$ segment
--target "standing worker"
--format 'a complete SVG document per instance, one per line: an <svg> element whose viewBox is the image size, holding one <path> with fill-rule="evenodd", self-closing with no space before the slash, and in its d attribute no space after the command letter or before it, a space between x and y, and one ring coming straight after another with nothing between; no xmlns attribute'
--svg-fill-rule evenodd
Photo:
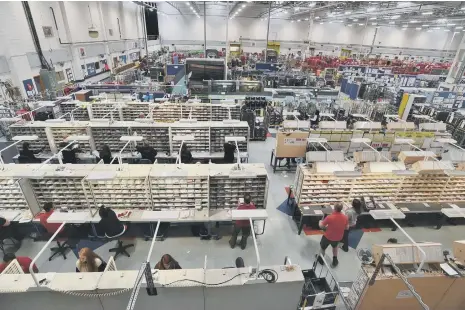
<svg viewBox="0 0 465 310"><path fill-rule="evenodd" d="M338 264L337 254L338 250L338 243L342 240L344 235L344 231L349 229L347 216L342 213L343 206L341 203L337 203L334 207L334 210L332 214L328 216L323 220L319 222L319 228L326 230L320 242L321 249L320 250L321 255L324 256L326 248L330 245L332 246L333 256L333 260L331 265L334 269ZM323 261L321 257L318 257L318 262L323 265Z"/></svg>
<svg viewBox="0 0 465 310"><path fill-rule="evenodd" d="M362 205L360 200L355 198L352 202L352 208L348 209L345 213L348 219L348 221L349 229L344 231L344 234L342 242L342 249L344 252L348 252L348 246L349 248L348 242L349 232L354 229L357 223L357 219L360 214L361 214L362 210Z"/></svg>
<svg viewBox="0 0 465 310"><path fill-rule="evenodd" d="M242 237L240 243L242 251L246 248L247 243L247 239L251 233L250 220L236 220L234 226L232 236L229 242L231 248L235 248L238 235L241 230L242 232ZM256 207L251 201L251 197L249 194L245 194L244 199L244 203L241 203L237 209L240 210L249 210L256 209Z"/></svg>
<svg viewBox="0 0 465 310"><path fill-rule="evenodd" d="M224 163L234 163L234 154L236 150L236 145L231 142L228 142L224 143Z"/></svg>

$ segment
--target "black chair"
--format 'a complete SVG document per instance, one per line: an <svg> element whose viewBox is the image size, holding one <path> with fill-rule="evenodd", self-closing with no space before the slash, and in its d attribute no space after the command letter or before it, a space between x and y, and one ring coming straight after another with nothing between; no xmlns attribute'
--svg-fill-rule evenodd
<svg viewBox="0 0 465 310"><path fill-rule="evenodd" d="M109 236L105 233L106 238L109 240L117 240L117 247L113 248L110 249L109 252L115 252L114 257L115 261L120 254L123 254L130 258L130 255L126 250L131 247L134 247L134 244L131 244L123 245L123 241L119 239L122 236L126 233L127 229L127 225L123 225L124 229L121 233L115 236Z"/></svg>
<svg viewBox="0 0 465 310"><path fill-rule="evenodd" d="M71 245L69 243L68 245L68 240L63 238L59 238L59 241L58 239L56 240L57 246L58 247L52 247L50 250L52 251L52 255L49 257L49 261L51 261L55 256L59 255L63 256L64 259L67 259L66 254L67 251L72 249Z"/></svg>

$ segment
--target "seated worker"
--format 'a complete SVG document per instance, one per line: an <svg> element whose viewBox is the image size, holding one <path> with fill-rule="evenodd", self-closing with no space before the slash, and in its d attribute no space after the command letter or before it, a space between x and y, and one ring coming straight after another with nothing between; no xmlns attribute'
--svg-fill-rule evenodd
<svg viewBox="0 0 465 310"><path fill-rule="evenodd" d="M251 233L251 229L249 220L236 220L234 226L232 236L229 242L231 248L235 248L238 235L242 230L242 236L240 244L241 245L241 249L245 250L247 243L247 239ZM237 209L239 210L256 209L256 207L251 201L251 197L249 194L245 194L244 199L244 203L241 203Z"/></svg>
<svg viewBox="0 0 465 310"><path fill-rule="evenodd" d="M136 150L141 154L142 159L151 160L149 161L153 164L157 155L157 151L152 147L148 144L148 141L144 141L142 146L137 146Z"/></svg>
<svg viewBox="0 0 465 310"><path fill-rule="evenodd" d="M52 215L54 211L53 208L53 204L50 202L46 202L43 207L43 208L45 212L40 214L39 217L40 223L49 234L53 234L60 228L61 224L59 223L49 223L47 222L48 218Z"/></svg>
<svg viewBox="0 0 465 310"><path fill-rule="evenodd" d="M76 153L80 152L78 143L75 143L67 147L68 143L66 142L61 142L59 146L61 147L59 148L63 149L61 152L62 156L62 160L64 164L76 164L77 160ZM65 149L63 148L68 147Z"/></svg>
<svg viewBox="0 0 465 310"><path fill-rule="evenodd" d="M0 264L0 273L3 272L6 267L15 259L17 260L22 269L24 273L29 273L29 267L33 260L28 257L16 257L15 254L11 253L6 253L3 258L3 263ZM33 268L33 272L38 273L39 272L37 267L34 263Z"/></svg>
<svg viewBox="0 0 465 310"><path fill-rule="evenodd" d="M23 145L22 150L20 150L19 155L18 161L20 161L20 163L39 163L42 161L34 156L37 154L41 152L43 150L39 151L33 151L29 149L30 145L28 142L24 142Z"/></svg>
<svg viewBox="0 0 465 310"><path fill-rule="evenodd" d="M165 270L182 269L179 264L172 256L168 254L164 254L161 258L159 262L155 265L155 269L161 270Z"/></svg>
<svg viewBox="0 0 465 310"><path fill-rule="evenodd" d="M234 142L228 142L224 143L224 163L234 163L234 159L236 148L236 146Z"/></svg>
<svg viewBox="0 0 465 310"><path fill-rule="evenodd" d="M94 252L89 248L82 248L79 252L79 257L76 263L76 272L103 272L105 269L107 264Z"/></svg>
<svg viewBox="0 0 465 310"><path fill-rule="evenodd" d="M97 162L99 162L101 160L103 160L104 164L110 164L112 161L113 160L111 151L108 145L104 144L106 145L103 145L102 150L99 152L94 152L94 156L95 154L97 158ZM112 163L118 164L118 161L116 160ZM99 154L96 154L97 153Z"/></svg>
<svg viewBox="0 0 465 310"><path fill-rule="evenodd" d="M18 231L16 226L6 219L2 217L0 217L0 240L3 240L12 238L18 241L18 243L14 242L18 249L21 245L22 239L24 238L23 234L22 234Z"/></svg>
<svg viewBox="0 0 465 310"><path fill-rule="evenodd" d="M181 151L180 158L181 156L181 163L183 163L187 164L192 163L193 158L191 152L188 147L188 145L184 143L182 146Z"/></svg>
<svg viewBox="0 0 465 310"><path fill-rule="evenodd" d="M107 237L112 237L116 236L120 234L124 231L125 228L123 224L121 223L116 214L112 209L108 207L108 208L102 205L99 209L99 214L101 218L101 219L99 223L99 228L105 233Z"/></svg>
<svg viewBox="0 0 465 310"><path fill-rule="evenodd" d="M319 117L320 113L317 109L314 115L310 121L311 125L311 127L315 127L318 126L320 119L320 115Z"/></svg>

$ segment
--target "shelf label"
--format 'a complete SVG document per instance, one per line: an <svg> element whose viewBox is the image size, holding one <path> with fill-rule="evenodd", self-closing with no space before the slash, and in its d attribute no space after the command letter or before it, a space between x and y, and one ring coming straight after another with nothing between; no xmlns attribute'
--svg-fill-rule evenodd
<svg viewBox="0 0 465 310"><path fill-rule="evenodd" d="M300 146L305 145L306 145L307 141L307 139L305 138L285 138L284 141L284 145Z"/></svg>

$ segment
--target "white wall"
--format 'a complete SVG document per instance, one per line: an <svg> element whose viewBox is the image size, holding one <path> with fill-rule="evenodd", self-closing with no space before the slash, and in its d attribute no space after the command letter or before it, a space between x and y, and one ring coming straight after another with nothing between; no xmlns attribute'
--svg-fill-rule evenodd
<svg viewBox="0 0 465 310"><path fill-rule="evenodd" d="M114 1L90 2L68 1L63 2L55 1L46 1L42 2L30 1L29 4L41 47L47 61L52 62L56 70L65 73L66 69L71 68L75 80L82 80L86 77L80 66L105 59L111 68L112 58L127 55L128 63L130 52L140 52L144 48L142 34L141 7L130 1L118 2ZM39 74L40 66L22 4L21 2L6 1L0 3L0 56L5 56L10 72L1 72L1 79L10 79L25 95L22 80L30 79ZM52 27L53 37L45 37L43 29L44 26ZM89 36L89 27L99 32L95 39ZM78 50L83 47L87 51L85 56L80 55ZM51 7L55 14L56 26L52 14ZM118 19L120 23L121 37L119 33ZM113 35L109 35L109 29L113 29ZM103 70L98 69L97 73Z"/></svg>
<svg viewBox="0 0 465 310"><path fill-rule="evenodd" d="M462 32L455 35L451 32L446 32L439 30L431 32L411 30L404 31L399 28L387 27L380 27L376 36L375 45L388 47L398 54L399 49L409 49L456 50L463 34ZM167 15L159 14L159 26L162 42L185 41L185 44L195 44L191 41L204 41L204 34L203 15L200 19L192 15L181 15L175 9L164 3L159 3L160 10ZM375 32L375 26L354 26L350 27L340 23L322 24L315 22L311 33L311 40L317 46L322 44L349 45L357 46L361 44L371 46ZM267 30L267 20L262 20L255 18L241 18L237 17L229 21L229 40L249 39L256 42L256 48L250 47L244 47L245 51L258 51L264 48ZM272 18L270 22L269 40L275 40L281 42L281 46L293 43L297 44L309 39L309 21L304 21L291 23L289 20L277 19ZM207 16L206 30L208 46L224 45L220 43L226 41L226 16Z"/></svg>

